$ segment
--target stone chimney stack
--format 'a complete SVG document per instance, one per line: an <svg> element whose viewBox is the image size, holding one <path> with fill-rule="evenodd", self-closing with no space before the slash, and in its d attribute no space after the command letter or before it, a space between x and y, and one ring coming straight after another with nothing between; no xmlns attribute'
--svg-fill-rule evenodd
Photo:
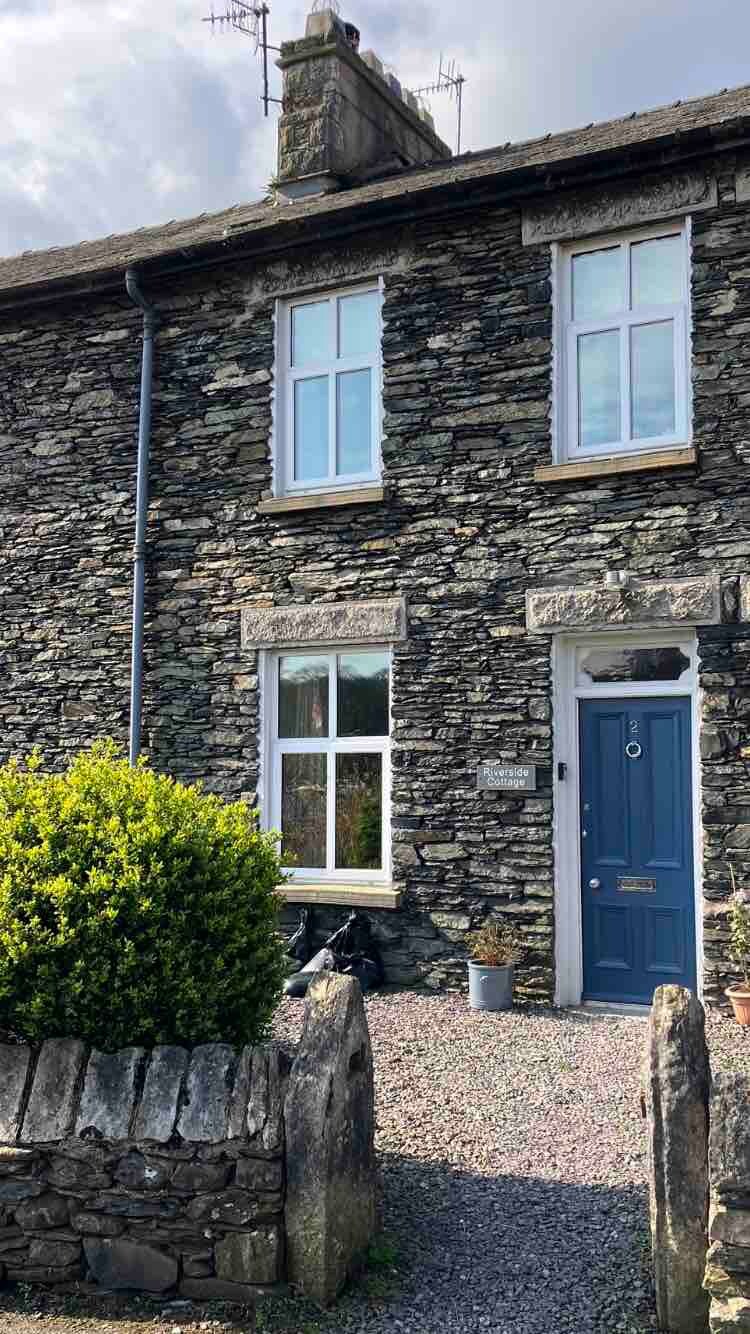
<svg viewBox="0 0 750 1334"><path fill-rule="evenodd" d="M283 43L278 64L283 73L283 110L279 124L277 181L280 192L291 199L328 192L363 182L381 172L449 158L452 150L436 135L432 116L418 106L417 99L387 72L373 51L359 52L360 31L329 9L309 14L304 38Z"/></svg>

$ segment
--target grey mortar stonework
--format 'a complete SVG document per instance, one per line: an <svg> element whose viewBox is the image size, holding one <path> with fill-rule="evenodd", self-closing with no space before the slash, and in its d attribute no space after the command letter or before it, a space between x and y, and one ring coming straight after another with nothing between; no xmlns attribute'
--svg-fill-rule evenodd
<svg viewBox="0 0 750 1334"><path fill-rule="evenodd" d="M690 168L717 184L717 204L692 218L692 391L697 467L540 483L533 470L551 462L552 309L550 245L521 243L522 207L495 204L358 231L356 239L333 240L147 284L164 317L157 337L152 479L148 543L144 730L152 763L228 797L254 798L260 775L258 653L241 641L241 618L252 624L254 609L406 600L406 638L393 637L392 828L395 885L404 891L401 910L373 912L390 981L441 986L465 978L465 932L498 911L518 922L529 951L518 978L525 995L550 1000L554 986L551 636L526 631L526 591L596 586L607 569L627 569L638 583L720 579L722 621L699 624L705 979L708 997L719 996L733 972L727 953L728 858L750 870L750 767L744 750L750 716L750 624L740 619L740 586L750 556L750 214L734 193L738 170L748 166L728 153ZM53 766L102 733L126 738L140 317L122 293L4 313L0 330L0 465L2 469L2 751L5 756L39 747ZM275 297L376 276L384 280L384 502L286 513L263 513L257 505L270 488ZM495 760L538 765L538 789L526 794L476 791L476 765ZM320 934L343 921L343 908L315 909Z"/></svg>

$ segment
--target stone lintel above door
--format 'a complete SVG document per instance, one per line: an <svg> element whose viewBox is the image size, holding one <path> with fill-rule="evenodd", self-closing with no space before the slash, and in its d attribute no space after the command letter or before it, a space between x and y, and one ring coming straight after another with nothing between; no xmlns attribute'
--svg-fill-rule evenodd
<svg viewBox="0 0 750 1334"><path fill-rule="evenodd" d="M245 607L242 612L242 645L245 650L291 645L392 643L406 638L406 607L403 597L382 600L294 605L279 607Z"/></svg>
<svg viewBox="0 0 750 1334"><path fill-rule="evenodd" d="M526 620L529 633L550 634L591 630L636 629L717 624L721 622L721 590L719 574L712 573L684 579L632 582L620 586L598 585L578 585L526 590Z"/></svg>

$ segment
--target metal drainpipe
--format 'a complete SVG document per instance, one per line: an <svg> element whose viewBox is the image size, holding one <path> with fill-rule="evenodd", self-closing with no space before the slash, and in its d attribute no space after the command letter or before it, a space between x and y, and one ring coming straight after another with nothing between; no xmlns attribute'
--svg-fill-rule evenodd
<svg viewBox="0 0 750 1334"><path fill-rule="evenodd" d="M129 745L129 759L131 766L136 764L141 748L143 677L143 643L146 535L149 493L149 457L150 449L154 335L159 323L158 311L146 299L139 285L137 271L129 267L125 276L126 289L129 297L143 312L143 337L138 436L136 513L133 555L133 600Z"/></svg>

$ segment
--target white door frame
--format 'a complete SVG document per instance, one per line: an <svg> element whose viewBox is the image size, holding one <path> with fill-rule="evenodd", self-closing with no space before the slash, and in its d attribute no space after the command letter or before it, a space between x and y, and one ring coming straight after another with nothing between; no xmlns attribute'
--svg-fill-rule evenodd
<svg viewBox="0 0 750 1334"><path fill-rule="evenodd" d="M583 963L579 792L580 776L578 700L594 698L659 697L691 697L692 806L697 972L698 995L702 994L703 963L701 785L699 737L700 701L696 634L682 627L677 631L610 632L554 636L552 651L554 739L553 754L553 827L555 931L555 1004L559 1006L580 1005L583 989ZM678 682L580 684L578 674L579 653L592 647L632 647L679 647L691 663ZM564 766L565 778L560 778L560 766Z"/></svg>

